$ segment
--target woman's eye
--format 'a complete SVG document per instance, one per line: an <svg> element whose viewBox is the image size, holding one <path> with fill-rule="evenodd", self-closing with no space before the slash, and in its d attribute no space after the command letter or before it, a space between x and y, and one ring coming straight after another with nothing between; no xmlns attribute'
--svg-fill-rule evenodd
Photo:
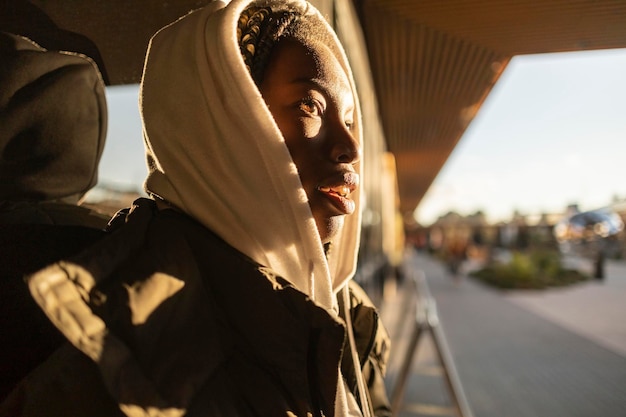
<svg viewBox="0 0 626 417"><path fill-rule="evenodd" d="M320 104L314 99L310 98L306 98L301 101L299 105L299 109L311 115L316 116L322 116L322 108Z"/></svg>
<svg viewBox="0 0 626 417"><path fill-rule="evenodd" d="M347 129L350 130L351 130L354 124L354 122L350 120L349 121L345 121L344 123Z"/></svg>

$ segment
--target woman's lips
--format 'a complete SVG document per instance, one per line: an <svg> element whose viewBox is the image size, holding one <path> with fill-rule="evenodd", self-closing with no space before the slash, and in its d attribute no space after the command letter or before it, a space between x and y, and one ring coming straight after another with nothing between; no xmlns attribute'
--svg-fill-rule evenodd
<svg viewBox="0 0 626 417"><path fill-rule="evenodd" d="M317 188L333 205L337 209L339 214L349 215L355 211L355 203L349 196L358 187L359 178L357 174L350 172L346 172L341 174L339 178L325 185L321 185Z"/></svg>
<svg viewBox="0 0 626 417"><path fill-rule="evenodd" d="M349 198L346 197L330 189L323 187L317 188L333 205L338 211L338 214L348 215L353 213L355 210L355 202Z"/></svg>
<svg viewBox="0 0 626 417"><path fill-rule="evenodd" d="M351 188L346 185L340 185L332 187L321 186L317 189L325 193L333 193L345 198L348 197L351 192Z"/></svg>

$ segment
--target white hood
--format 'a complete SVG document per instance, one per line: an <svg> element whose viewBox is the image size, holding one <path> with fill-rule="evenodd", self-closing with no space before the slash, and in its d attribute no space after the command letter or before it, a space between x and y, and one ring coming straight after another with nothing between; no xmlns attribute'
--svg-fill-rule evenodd
<svg viewBox="0 0 626 417"><path fill-rule="evenodd" d="M251 0L235 0L229 3L218 1L177 21L158 32L150 42L141 87L140 104L149 172L145 185L148 193L178 208L217 234L229 244L261 264L270 268L326 308L337 307L334 295L355 273L360 231L360 190L352 194L358 207L353 215L347 216L342 230L333 241L333 248L327 261L318 232L296 169L280 131L246 68L240 53L236 35L238 17ZM351 72L341 46L337 42L341 55L338 59L348 75L357 104L355 130L361 139L360 111ZM319 13L305 1L272 2L283 5L287 3L323 20ZM362 167L355 166L359 175ZM261 5L273 3L262 0Z"/></svg>

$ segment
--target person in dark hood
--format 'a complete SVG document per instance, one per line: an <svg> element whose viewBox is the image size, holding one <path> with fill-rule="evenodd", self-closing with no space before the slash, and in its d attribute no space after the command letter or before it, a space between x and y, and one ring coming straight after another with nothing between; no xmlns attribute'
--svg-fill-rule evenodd
<svg viewBox="0 0 626 417"><path fill-rule="evenodd" d="M209 4L160 30L150 41L140 91L140 104L149 173L144 187L150 198L140 199L110 222L110 235L79 255L57 263L31 276L28 282L34 298L71 344L61 349L16 389L2 407L22 416L44 415L49 408L74 416L124 415L129 416L389 416L383 380L389 348L389 339L371 302L354 281L360 233L361 115L355 86L345 54L332 29L316 9L303 0L275 1L236 0Z"/></svg>
<svg viewBox="0 0 626 417"><path fill-rule="evenodd" d="M107 112L103 83L96 65L87 57L77 54L45 50L27 38L7 33L0 33L0 148L0 300L0 375L0 398L4 398L22 378L61 345L64 340L60 332L53 327L33 300L23 277L53 262L76 253L102 236L109 217L78 205L79 199L96 184L98 165L103 150L107 126Z"/></svg>
<svg viewBox="0 0 626 417"><path fill-rule="evenodd" d="M104 148L107 128L107 112L104 86L98 70L93 61L83 55L45 50L27 38L7 33L0 33L0 54L3 64L0 69L0 169L0 224L46 224L79 225L103 229L109 219L76 204L97 182L98 165Z"/></svg>

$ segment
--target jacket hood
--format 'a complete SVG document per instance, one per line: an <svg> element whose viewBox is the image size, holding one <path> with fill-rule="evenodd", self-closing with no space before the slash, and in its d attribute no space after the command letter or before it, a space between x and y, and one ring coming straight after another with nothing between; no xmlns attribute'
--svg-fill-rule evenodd
<svg viewBox="0 0 626 417"><path fill-rule="evenodd" d="M228 243L260 264L271 268L321 305L329 308L337 306L334 295L352 276L356 268L360 229L360 189L353 194L357 209L354 214L346 217L343 228L332 242L333 249L327 258L296 169L282 135L245 65L238 46L236 31L239 15L253 1L235 0L231 2L217 1L184 17L159 31L150 41L139 95L149 173L144 188L151 195L181 210L217 234ZM357 105L355 130L361 139L360 112L352 75L343 50L330 27L316 9L304 1L258 1L254 4L296 8L321 20L337 44L339 60L350 80ZM360 173L360 165L354 168Z"/></svg>
<svg viewBox="0 0 626 417"><path fill-rule="evenodd" d="M52 200L85 193L96 184L99 161L103 151L107 127L107 111L103 80L94 62L86 56L68 52L48 51L26 38L0 31L0 126L0 200Z"/></svg>

